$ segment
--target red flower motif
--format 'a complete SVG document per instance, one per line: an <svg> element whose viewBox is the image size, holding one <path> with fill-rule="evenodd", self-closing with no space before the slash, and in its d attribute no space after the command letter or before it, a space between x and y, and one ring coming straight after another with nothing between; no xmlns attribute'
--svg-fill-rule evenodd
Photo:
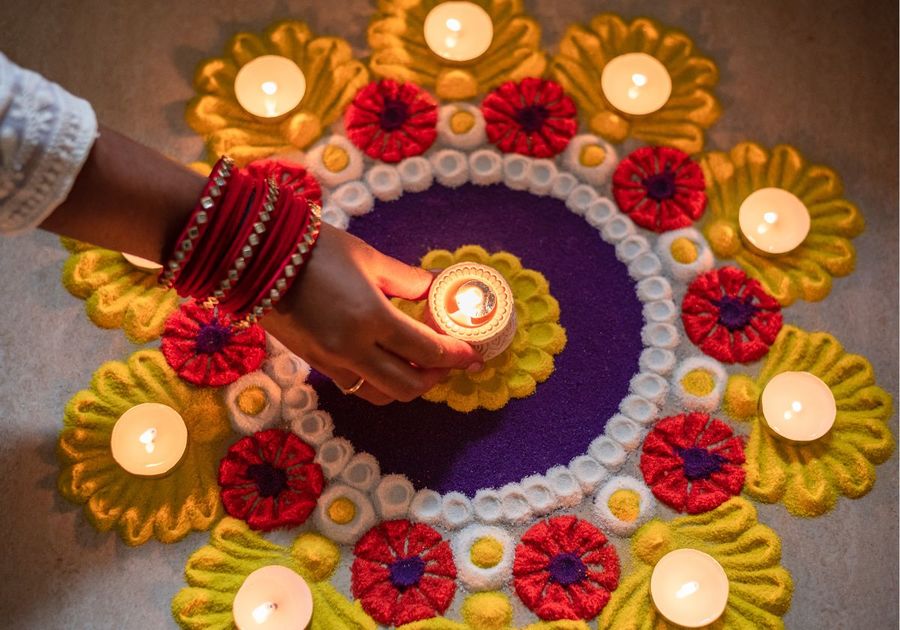
<svg viewBox="0 0 900 630"><path fill-rule="evenodd" d="M776 338L783 324L781 307L777 300L766 292L757 280L748 278L743 271L735 267L725 267L699 275L689 286L682 305L682 321L688 337L705 353L725 363L747 363L755 361L765 355Z"/></svg>
<svg viewBox="0 0 900 630"><path fill-rule="evenodd" d="M324 476L319 464L313 462L315 454L314 450L293 433L279 429L270 429L243 438L231 446L220 463L218 477L224 509L230 516L245 520L252 529L268 531L278 527L296 526L305 522L314 509L324 486Z"/></svg>
<svg viewBox="0 0 900 630"><path fill-rule="evenodd" d="M543 620L578 619L594 619L608 602L612 591L617 588L620 574L619 560L615 550L600 530L588 522L572 516L560 516L535 524L524 534L516 550L513 572L516 593L529 609Z"/></svg>
<svg viewBox="0 0 900 630"><path fill-rule="evenodd" d="M321 205L322 197L321 188L316 178L302 166L276 159L263 159L249 164L246 168L247 172L255 177L274 177L279 187L288 189L298 196L302 197L308 201Z"/></svg>
<svg viewBox="0 0 900 630"><path fill-rule="evenodd" d="M381 624L397 626L442 614L452 602L455 592L456 571L450 546L435 529L423 524L413 524L406 520L385 521L372 528L357 542L354 552L356 557L351 568L352 594L360 602L365 611Z"/></svg>
<svg viewBox="0 0 900 630"><path fill-rule="evenodd" d="M166 321L161 343L161 350L168 363L182 379L201 387L219 387L233 382L243 375L259 368L266 356L265 331L257 324L241 330L235 330L230 316L216 308L208 309L193 301L183 303Z"/></svg>
<svg viewBox="0 0 900 630"><path fill-rule="evenodd" d="M676 510L693 514L709 511L741 492L746 477L741 465L745 461L743 443L724 422L701 413L691 413L664 418L658 422L644 440L640 465L645 481L659 500Z"/></svg>
<svg viewBox="0 0 900 630"><path fill-rule="evenodd" d="M538 78L525 78L518 83L510 81L502 84L486 96L481 106L486 123L486 131L489 141L505 152L544 158L551 157L563 151L577 130L576 105L557 82Z"/></svg>
<svg viewBox="0 0 900 630"><path fill-rule="evenodd" d="M617 204L622 211L630 216L636 224L656 232L662 232L687 227L700 218L705 210L707 202L704 177L701 168L686 153L671 147L648 147L638 148L620 162L613 176L613 193Z"/></svg>
<svg viewBox="0 0 900 630"><path fill-rule="evenodd" d="M422 154L432 145L436 138L437 110L435 101L432 96L413 83L398 83L388 78L370 83L359 90L345 112L344 121L347 135L353 143L365 152L369 157L387 162L398 162L404 158Z"/></svg>

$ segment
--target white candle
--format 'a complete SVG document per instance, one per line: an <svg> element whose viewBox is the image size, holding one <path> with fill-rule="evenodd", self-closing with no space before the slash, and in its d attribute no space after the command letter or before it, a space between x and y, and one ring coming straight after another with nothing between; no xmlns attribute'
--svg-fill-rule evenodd
<svg viewBox="0 0 900 630"><path fill-rule="evenodd" d="M652 600L659 612L668 620L684 627L696 628L710 624L721 616L727 604L729 589L729 582L724 570L714 558L698 550L685 548L672 551L661 558L653 569L650 586Z"/></svg>
<svg viewBox="0 0 900 630"><path fill-rule="evenodd" d="M643 53L627 53L614 58L604 66L601 76L601 89L608 102L616 109L625 114L638 116L652 113L662 108L669 99L672 89L672 80L665 66L653 56Z"/></svg>
<svg viewBox="0 0 900 630"><path fill-rule="evenodd" d="M150 260L122 252L122 255L126 261L136 268L139 269L150 272L159 272L163 267L162 265Z"/></svg>
<svg viewBox="0 0 900 630"><path fill-rule="evenodd" d="M762 394L760 403L765 422L774 433L788 440L798 442L808 442L821 438L830 430L834 423L836 415L836 404L833 393L826 383L811 373L805 372L789 371L778 374L767 383Z"/></svg>
<svg viewBox="0 0 900 630"><path fill-rule="evenodd" d="M796 248L804 241L810 230L810 216L807 208L799 198L784 189L769 187L756 190L745 198L739 209L739 224L743 236L756 248L770 254L783 254Z"/></svg>
<svg viewBox="0 0 900 630"><path fill-rule="evenodd" d="M489 14L481 7L471 2L461 1L451 1L438 4L428 14L424 22L424 38L429 48L437 55L447 60L459 62L470 61L480 56L490 47L493 36L493 25Z"/></svg>
<svg viewBox="0 0 900 630"><path fill-rule="evenodd" d="M139 476L154 477L167 473L179 463L183 456L187 446L187 428L182 418L177 411L166 405L157 403L143 403L130 408L121 415L113 427L110 443L112 455L116 462L128 472Z"/></svg>
<svg viewBox="0 0 900 630"><path fill-rule="evenodd" d="M306 90L306 80L304 74L296 64L288 58L277 55L265 55L256 58L241 67L235 78L234 89L239 104L250 113L257 117L266 118L278 117L291 111L301 102Z"/></svg>
<svg viewBox="0 0 900 630"><path fill-rule="evenodd" d="M286 567L275 565L269 565L256 570L245 579L234 598L232 610L235 624L239 630L259 629L264 630L301 630L307 626L312 616L313 606L312 596L309 586L297 573Z"/></svg>
<svg viewBox="0 0 900 630"><path fill-rule="evenodd" d="M428 311L430 323L439 331L469 343L479 352L486 361L500 354L509 346L515 334L516 322L513 294L508 284L500 273L488 266L467 262L454 265L441 272L434 281L428 297Z"/></svg>

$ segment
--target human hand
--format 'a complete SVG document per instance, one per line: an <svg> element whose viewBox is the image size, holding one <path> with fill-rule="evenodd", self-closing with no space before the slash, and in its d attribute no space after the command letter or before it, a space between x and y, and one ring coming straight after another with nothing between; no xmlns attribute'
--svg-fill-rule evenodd
<svg viewBox="0 0 900 630"><path fill-rule="evenodd" d="M290 349L343 388L352 387L361 376L365 381L355 394L375 404L382 405L396 400L411 401L427 391L444 378L451 368L480 369L482 357L467 343L439 333L402 313L391 304L388 296L415 300L425 298L433 278L432 274L382 254L361 240L324 223L316 247L300 275L274 310L262 320L263 326Z"/></svg>

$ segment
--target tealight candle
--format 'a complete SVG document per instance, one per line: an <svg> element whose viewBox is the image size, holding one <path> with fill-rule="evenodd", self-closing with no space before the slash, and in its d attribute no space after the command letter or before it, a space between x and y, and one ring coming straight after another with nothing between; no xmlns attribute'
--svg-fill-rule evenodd
<svg viewBox="0 0 900 630"><path fill-rule="evenodd" d="M481 7L471 2L461 1L451 1L438 4L428 13L424 22L424 38L429 48L437 55L447 60L459 62L470 61L480 56L490 47L493 36L493 23L488 13Z"/></svg>
<svg viewBox="0 0 900 630"><path fill-rule="evenodd" d="M435 278L428 299L428 311L430 323L439 331L469 343L479 352L486 361L502 353L510 344L515 334L516 323L514 301L512 291L502 275L491 267L475 263L465 262L448 267Z"/></svg>
<svg viewBox="0 0 900 630"><path fill-rule="evenodd" d="M301 630L307 626L312 616L313 606L312 594L308 585L295 571L283 566L271 565L260 568L248 575L237 592L233 601L232 611L235 624L239 630L261 629L266 630Z"/></svg>
<svg viewBox="0 0 900 630"><path fill-rule="evenodd" d="M256 58L241 67L235 78L234 86L235 94L240 105L252 115L263 118L271 118L283 115L291 111L301 102L306 90L306 79L299 67L290 59L277 55L265 55Z"/></svg>
<svg viewBox="0 0 900 630"><path fill-rule="evenodd" d="M830 430L834 423L836 415L836 404L834 396L827 384L813 374L806 372L788 371L776 375L766 385L761 396L760 404L765 423L777 435L794 442L808 442L821 438Z"/></svg>
<svg viewBox="0 0 900 630"><path fill-rule="evenodd" d="M659 110L667 103L672 91L672 80L665 66L653 56L643 53L627 53L614 58L605 65L601 74L601 89L607 101L617 110L625 114L637 116L649 114Z"/></svg>
<svg viewBox="0 0 900 630"><path fill-rule="evenodd" d="M653 570L650 583L651 598L658 611L668 620L683 627L696 628L710 624L720 617L726 608L729 591L729 584L727 576L721 565L712 557L698 550L683 548L668 553L659 560Z"/></svg>
<svg viewBox="0 0 900 630"><path fill-rule="evenodd" d="M182 418L177 411L166 405L157 403L143 403L130 408L121 415L113 427L110 442L112 456L118 464L128 472L139 476L154 477L166 474L181 461L187 446L187 428Z"/></svg>
<svg viewBox="0 0 900 630"><path fill-rule="evenodd" d="M162 265L150 260L122 252L122 255L126 261L136 268L144 271L153 272L159 272L163 267Z"/></svg>
<svg viewBox="0 0 900 630"><path fill-rule="evenodd" d="M781 254L789 252L799 246L808 235L811 223L809 211L800 199L785 189L769 187L756 190L745 198L739 209L739 224L741 232L746 240L757 249L769 254Z"/></svg>

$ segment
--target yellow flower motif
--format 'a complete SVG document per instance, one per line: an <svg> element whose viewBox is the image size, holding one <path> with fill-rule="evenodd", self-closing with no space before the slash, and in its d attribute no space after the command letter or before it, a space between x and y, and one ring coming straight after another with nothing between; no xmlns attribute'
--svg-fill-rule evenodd
<svg viewBox="0 0 900 630"><path fill-rule="evenodd" d="M755 143L745 142L737 145L728 152L711 152L701 156L700 163L707 183L708 207L703 230L715 254L721 258L734 258L749 275L759 280L781 304L788 305L799 299L814 301L823 300L831 290L832 276L846 276L854 270L856 252L850 240L861 233L864 227L863 217L854 204L843 198L843 187L837 174L827 167L808 164L797 149L788 145L779 145L769 151ZM741 235L738 220L740 205L752 191L767 187L782 188L796 195L810 211L811 223L809 235L801 245L791 252L776 256L760 255L746 245Z"/></svg>
<svg viewBox="0 0 900 630"><path fill-rule="evenodd" d="M188 105L186 115L187 123L207 140L210 151L216 156L229 154L241 165L274 154L285 153L306 148L319 138L325 128L339 117L358 89L368 82L368 72L362 63L353 59L351 47L345 40L333 37L315 37L306 24L300 21L282 21L274 24L261 35L245 32L236 34L227 45L224 57L208 60L199 67L194 82L197 95ZM283 118L268 120L255 117L241 107L234 94L234 81L239 68L257 57L270 54L283 56L295 62L305 74L307 90L298 107Z"/></svg>
<svg viewBox="0 0 900 630"><path fill-rule="evenodd" d="M76 393L67 405L58 447L61 470L57 483L61 494L70 501L83 504L86 516L97 529L105 531L115 528L126 544L139 545L154 537L161 542L170 543L182 539L193 530L206 530L220 518L222 511L216 474L218 461L224 453L225 444L231 433L225 408L216 390L195 388L182 381L167 364L160 351L143 349L130 356L127 362L111 361L100 366L93 376L90 388ZM112 429L119 417L131 407L146 402L164 403L179 413L187 425L188 445L183 459L167 476L156 478L140 477L127 472L113 459L110 448Z"/></svg>
<svg viewBox="0 0 900 630"><path fill-rule="evenodd" d="M493 24L493 39L487 52L470 62L451 62L437 55L426 45L423 29L425 17L441 0L378 0L378 11L368 28L368 42L373 52L369 64L373 74L401 81L410 81L435 92L439 98L447 100L461 100L470 99L506 81L517 81L525 77L542 75L546 65L545 55L540 49L540 25L524 12L521 0L473 0L489 14Z"/></svg>
<svg viewBox="0 0 900 630"><path fill-rule="evenodd" d="M242 521L226 517L216 527L211 534L209 544L199 549L189 559L184 570L188 585L176 594L172 602L172 611L176 622L183 628L234 628L232 606L236 594L246 578L256 570L269 565L280 565L295 571L307 582L313 596L313 615L307 630L374 630L378 626L362 609L358 602L352 603L334 588L328 581L340 561L340 549L335 543L316 533L306 532L297 537L290 549L270 542L252 530Z"/></svg>
<svg viewBox="0 0 900 630"><path fill-rule="evenodd" d="M704 130L710 127L721 114L720 106L711 91L718 81L718 69L712 60L698 54L691 39L685 34L647 18L639 18L627 23L615 14L601 14L593 18L589 26L573 25L568 28L560 44L559 52L551 62L550 73L576 101L583 116L592 131L617 144L631 136L650 144L670 145L689 153L700 152L704 143ZM658 111L642 116L632 116L616 111L606 100L600 88L603 68L614 58L627 53L644 53L654 57L664 65L672 80L672 91L668 102Z"/></svg>
<svg viewBox="0 0 900 630"><path fill-rule="evenodd" d="M892 412L892 396L876 385L872 366L864 357L846 353L836 338L824 332L810 333L791 326L784 326L768 354L764 365L756 380L741 374L729 378L724 405L730 416L752 423L751 435L745 449L746 493L765 503L783 502L792 514L809 517L821 515L835 506L839 493L851 498L859 498L868 492L876 481L875 465L885 462L894 450L894 439L887 424ZM774 376L784 371L805 371L816 375L828 385L835 397L838 412L831 431L822 438L806 444L790 444L773 436L764 425L758 407L759 398L766 383Z"/></svg>
<svg viewBox="0 0 900 630"><path fill-rule="evenodd" d="M565 331L559 324L559 304L549 293L549 284L544 276L538 272L523 268L519 259L508 252L489 253L479 246L470 245L461 247L454 252L433 249L422 258L421 266L426 269L442 269L460 262L475 262L491 266L502 274L511 287L515 301L517 328L512 344L501 354L486 362L483 371L473 374L460 370L452 371L450 377L425 394L422 398L434 402L444 402L457 411L468 412L480 407L499 410L512 398L522 398L533 394L538 383L545 381L555 368L553 356L561 352L566 343ZM416 319L424 320L425 301L413 302L395 299L395 304L403 311Z"/></svg>
<svg viewBox="0 0 900 630"><path fill-rule="evenodd" d="M142 344L161 336L166 318L178 307L179 299L176 291L163 288L157 282L157 274L137 268L127 261L120 253L62 237L61 243L71 254L63 265L62 284L74 296L85 300L85 310L92 322L101 328L122 328L128 338L135 343Z"/></svg>
<svg viewBox="0 0 900 630"><path fill-rule="evenodd" d="M758 522L755 508L746 499L735 497L714 510L665 522L656 519L644 525L635 533L631 543L633 570L620 583L599 618L599 627L623 630L679 628L663 618L652 604L649 588L653 567L666 553L681 548L694 548L711 555L722 565L729 580L729 593L726 611L708 628L736 630L780 629L784 627L782 617L790 607L793 589L792 577L781 565L781 541L773 530Z"/></svg>

